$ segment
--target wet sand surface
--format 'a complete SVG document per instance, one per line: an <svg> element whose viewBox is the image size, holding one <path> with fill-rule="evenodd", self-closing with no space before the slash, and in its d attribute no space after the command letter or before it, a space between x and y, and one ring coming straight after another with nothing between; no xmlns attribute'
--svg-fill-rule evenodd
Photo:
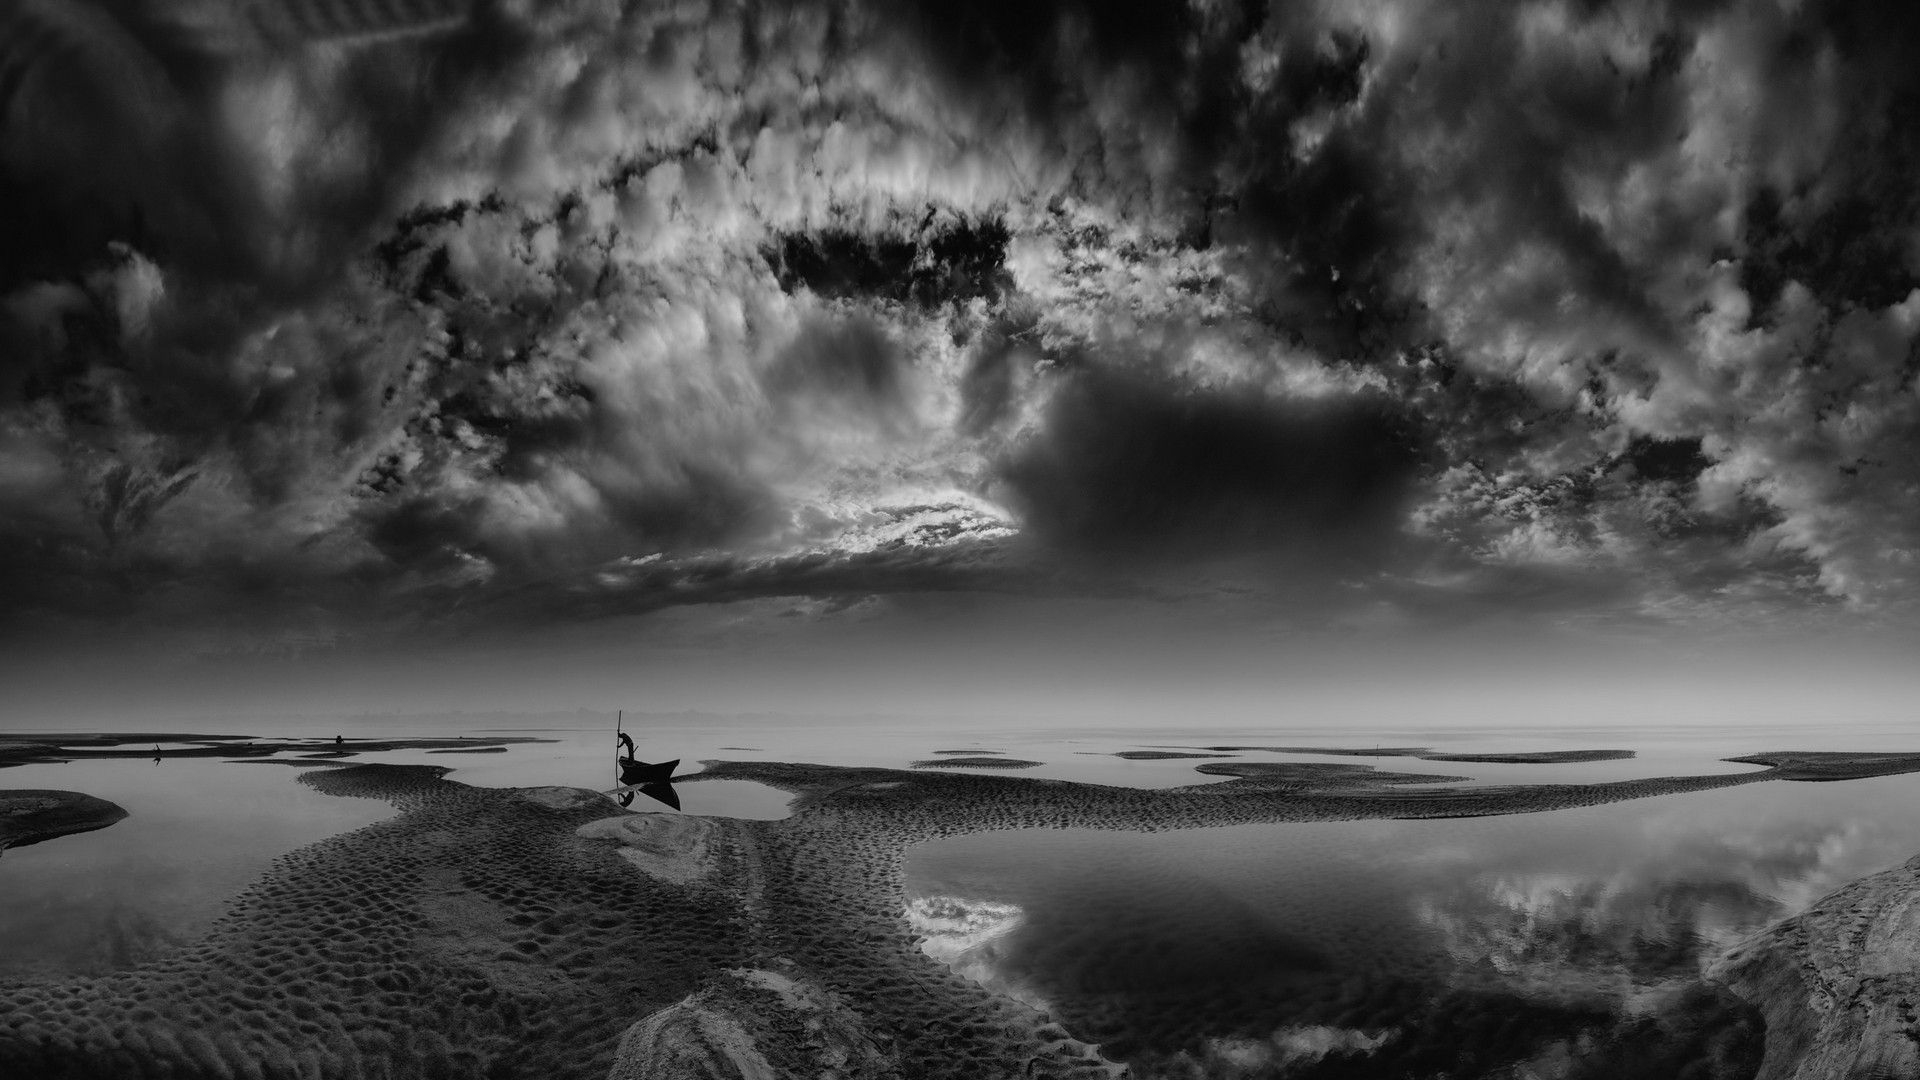
<svg viewBox="0 0 1920 1080"><path fill-rule="evenodd" d="M1229 781L1148 791L1006 775L757 762L713 762L698 779L758 781L796 795L792 817L760 821L624 813L594 793L568 788L486 789L450 782L437 766L321 766L297 779L331 795L390 801L399 815L280 858L197 945L124 973L0 989L0 1073L40 1077L628 1077L799 1076L884 1077L1108 1076L1120 1069L1045 1016L928 960L905 918L904 850L924 840L990 830L1057 827L1153 831L1244 823L1519 814L1791 778L1839 779L1850 767L1841 757L1775 754L1778 766L1749 773L1528 787L1411 788L1441 777L1334 764L1212 762L1199 767ZM1855 763L1863 776L1920 769L1920 755L1872 755Z"/></svg>

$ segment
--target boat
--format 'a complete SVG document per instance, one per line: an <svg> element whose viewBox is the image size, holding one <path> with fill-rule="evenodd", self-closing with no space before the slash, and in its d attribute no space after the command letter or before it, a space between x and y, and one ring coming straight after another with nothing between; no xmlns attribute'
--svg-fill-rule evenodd
<svg viewBox="0 0 1920 1080"><path fill-rule="evenodd" d="M618 760L621 786L634 786L652 784L662 784L671 782L673 772L680 763L680 758L662 763L650 763L639 761L629 756Z"/></svg>
<svg viewBox="0 0 1920 1080"><path fill-rule="evenodd" d="M634 740L623 732L623 711L616 716L616 772L619 785L607 793L623 806L630 806L636 791L678 810L680 806L679 799L671 784L674 771L680 763L680 759L657 763L640 761L635 755L636 748Z"/></svg>

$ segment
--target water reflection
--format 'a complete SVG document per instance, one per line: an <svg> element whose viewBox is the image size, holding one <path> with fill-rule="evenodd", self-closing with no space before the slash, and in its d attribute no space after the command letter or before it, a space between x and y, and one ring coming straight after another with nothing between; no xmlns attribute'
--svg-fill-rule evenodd
<svg viewBox="0 0 1920 1080"><path fill-rule="evenodd" d="M677 792L671 783L660 783L641 784L618 793L616 800L621 807L632 807L636 794L642 794L677 811L681 809L681 802Z"/></svg>
<svg viewBox="0 0 1920 1080"><path fill-rule="evenodd" d="M198 937L223 910L227 900L259 876L276 857L311 842L387 818L396 811L378 800L332 798L295 782L292 769L242 767L204 758L163 756L163 769L140 757L59 765L27 765L0 771L0 782L10 786L90 791L126 807L130 816L111 827L9 851L0 862L0 980L103 973L151 959Z"/></svg>
<svg viewBox="0 0 1920 1080"><path fill-rule="evenodd" d="M1724 948L1849 880L1906 860L1920 835L1920 781L1896 777L1842 784L1768 784L1546 814L1482 819L1257 826L1146 835L1060 830L973 835L926 844L908 855L908 889L931 954L983 983L1051 1010L1075 1034L1151 1076L1533 1076L1674 1075L1691 1066L1703 1076L1748 1076L1757 1018L1740 1003L1697 982L1702 969ZM950 926L991 926L990 932L941 932L936 913Z"/></svg>

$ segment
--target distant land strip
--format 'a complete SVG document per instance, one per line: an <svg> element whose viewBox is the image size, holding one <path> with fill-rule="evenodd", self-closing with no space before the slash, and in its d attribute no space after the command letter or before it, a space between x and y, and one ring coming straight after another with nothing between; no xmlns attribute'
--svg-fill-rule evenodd
<svg viewBox="0 0 1920 1080"><path fill-rule="evenodd" d="M1451 753L1437 752L1425 747L1365 748L1337 748L1294 746L1236 746L1208 746L1202 749L1215 752L1258 752L1344 756L1389 757L1409 757L1422 760L1469 763L1534 764L1559 764L1630 759L1637 756L1635 751L1620 749L1603 749L1501 753Z"/></svg>
<svg viewBox="0 0 1920 1080"><path fill-rule="evenodd" d="M243 735L212 735L169 733L61 733L0 738L0 768L31 764L53 764L81 760L147 758L156 757L155 744L191 744L164 748L157 753L166 758L274 759L281 754L300 754L308 765L326 758L340 759L358 754L410 750L433 752L498 752L513 744L551 743L558 740L530 737L450 738L363 738L319 737L304 739L258 739Z"/></svg>

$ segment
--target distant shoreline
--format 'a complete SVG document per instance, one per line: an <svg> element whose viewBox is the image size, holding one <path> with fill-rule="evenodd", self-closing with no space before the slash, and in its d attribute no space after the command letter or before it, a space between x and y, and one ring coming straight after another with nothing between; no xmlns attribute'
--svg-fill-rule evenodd
<svg viewBox="0 0 1920 1080"><path fill-rule="evenodd" d="M0 770L12 766L91 760L166 758L270 759L282 754L313 755L320 752L330 757L408 750L435 752L484 752L520 744L552 743L557 740L532 737L347 739L343 736L261 739L246 735L221 735L139 732L128 733L76 732L54 735L0 736ZM177 744L157 751L148 747L165 744Z"/></svg>

